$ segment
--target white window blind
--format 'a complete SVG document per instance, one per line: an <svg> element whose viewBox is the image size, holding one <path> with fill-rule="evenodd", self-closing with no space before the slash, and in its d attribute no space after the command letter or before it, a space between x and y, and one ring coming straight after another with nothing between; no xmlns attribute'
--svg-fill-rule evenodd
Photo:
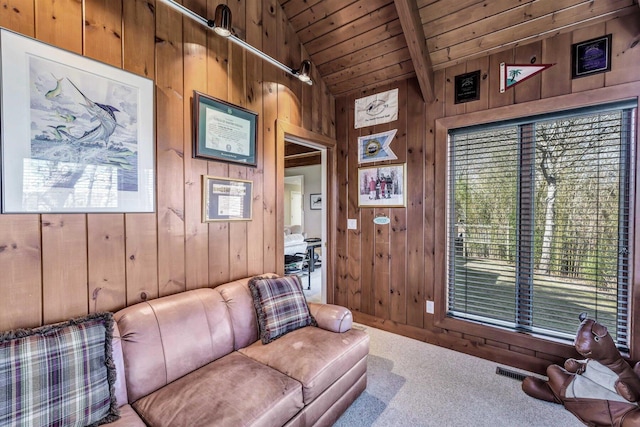
<svg viewBox="0 0 640 427"><path fill-rule="evenodd" d="M585 312L605 325L620 348L627 348L630 267L629 224L633 150L635 105L625 103L537 117L516 121L452 130L449 135L448 204L448 315L517 330L566 339L574 338L580 312Z"/></svg>

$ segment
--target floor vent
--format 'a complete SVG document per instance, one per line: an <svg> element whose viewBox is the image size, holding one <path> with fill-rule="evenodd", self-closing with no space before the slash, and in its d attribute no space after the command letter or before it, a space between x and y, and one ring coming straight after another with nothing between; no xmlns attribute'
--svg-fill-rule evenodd
<svg viewBox="0 0 640 427"><path fill-rule="evenodd" d="M496 374L508 377L516 380L523 381L527 376L527 375L514 371L503 368L498 366L496 369Z"/></svg>

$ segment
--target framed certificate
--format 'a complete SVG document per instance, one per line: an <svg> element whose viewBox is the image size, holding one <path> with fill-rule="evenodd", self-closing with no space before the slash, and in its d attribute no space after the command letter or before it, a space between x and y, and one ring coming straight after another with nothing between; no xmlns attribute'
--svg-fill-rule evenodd
<svg viewBox="0 0 640 427"><path fill-rule="evenodd" d="M252 210L252 181L224 178L204 175L202 184L203 190L202 222L225 221L236 221L251 220Z"/></svg>
<svg viewBox="0 0 640 427"><path fill-rule="evenodd" d="M242 164L255 167L257 165L256 152L257 124L257 113L248 110L198 92L194 90L193 103L194 131L194 142L193 157Z"/></svg>

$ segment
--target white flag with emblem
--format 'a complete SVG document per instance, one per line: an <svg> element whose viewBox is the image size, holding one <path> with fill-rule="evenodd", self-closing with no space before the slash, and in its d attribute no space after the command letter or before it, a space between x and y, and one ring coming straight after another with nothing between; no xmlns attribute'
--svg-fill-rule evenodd
<svg viewBox="0 0 640 427"><path fill-rule="evenodd" d="M355 129L378 124L387 123L398 119L398 88L392 90L361 98L355 100L355 110L354 127Z"/></svg>

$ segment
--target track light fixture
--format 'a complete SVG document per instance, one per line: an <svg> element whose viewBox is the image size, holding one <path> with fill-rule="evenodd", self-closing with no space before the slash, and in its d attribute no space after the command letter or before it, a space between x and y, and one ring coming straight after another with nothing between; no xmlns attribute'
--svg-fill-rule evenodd
<svg viewBox="0 0 640 427"><path fill-rule="evenodd" d="M173 0L159 0L163 3L186 16L203 25L247 50L286 72L296 77L301 81L310 85L314 84L310 77L310 70L311 64L309 60L302 61L299 69L294 69L285 65L251 45L234 35L231 30L232 26L232 20L231 11L227 5L221 4L216 7L215 16L214 20L207 19L199 15Z"/></svg>
<svg viewBox="0 0 640 427"><path fill-rule="evenodd" d="M310 75L311 63L309 60L303 60L301 64L299 69L296 69L292 70L295 75L297 75L298 79L303 82L309 82L311 79Z"/></svg>
<svg viewBox="0 0 640 427"><path fill-rule="evenodd" d="M213 29L218 35L225 37L229 37L231 34L232 20L231 11L227 5L221 4L216 7L215 13L215 17Z"/></svg>

